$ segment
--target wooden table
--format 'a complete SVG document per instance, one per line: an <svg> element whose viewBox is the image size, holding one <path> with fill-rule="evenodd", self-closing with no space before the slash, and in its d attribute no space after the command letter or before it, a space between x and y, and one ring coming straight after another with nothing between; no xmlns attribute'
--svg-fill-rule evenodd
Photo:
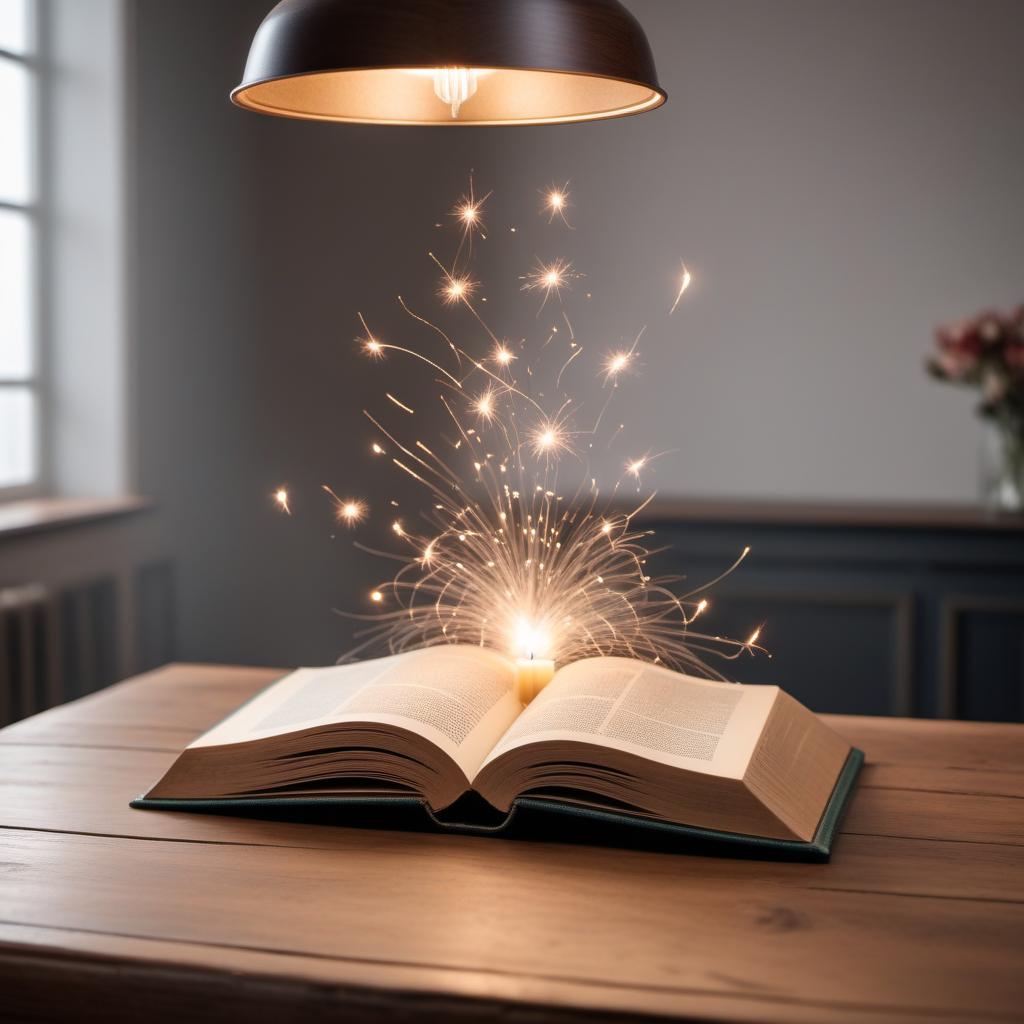
<svg viewBox="0 0 1024 1024"><path fill-rule="evenodd" d="M830 865L792 864L132 811L127 800L156 779L186 743L278 674L269 670L176 665L11 726L0 733L0 1014L3 1020L232 1020L243 1021L553 1019L663 1015L715 1020L852 1021L1021 1020L1024 1006L1024 726L834 717L830 722L866 752L869 761Z"/></svg>

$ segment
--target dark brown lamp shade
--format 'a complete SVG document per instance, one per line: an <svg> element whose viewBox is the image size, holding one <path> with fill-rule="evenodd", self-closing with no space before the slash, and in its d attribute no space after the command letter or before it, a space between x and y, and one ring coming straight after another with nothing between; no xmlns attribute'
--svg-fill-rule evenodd
<svg viewBox="0 0 1024 1024"><path fill-rule="evenodd" d="M658 82L649 44L637 20L616 0L281 0L266 17L254 37L241 84L232 93L232 102L249 109L273 115L326 121L404 125L490 125L563 123L622 116L655 108L667 99Z"/></svg>

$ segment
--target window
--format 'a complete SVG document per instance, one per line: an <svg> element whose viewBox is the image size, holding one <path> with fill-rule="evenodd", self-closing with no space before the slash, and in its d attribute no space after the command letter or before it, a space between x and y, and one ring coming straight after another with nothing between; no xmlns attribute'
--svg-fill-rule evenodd
<svg viewBox="0 0 1024 1024"><path fill-rule="evenodd" d="M29 0L0 0L0 231L0 497L35 491L41 482L42 448L41 427L42 421L40 380L41 358L36 308L39 238L39 199L36 177L36 106L38 68L33 50L33 27Z"/></svg>

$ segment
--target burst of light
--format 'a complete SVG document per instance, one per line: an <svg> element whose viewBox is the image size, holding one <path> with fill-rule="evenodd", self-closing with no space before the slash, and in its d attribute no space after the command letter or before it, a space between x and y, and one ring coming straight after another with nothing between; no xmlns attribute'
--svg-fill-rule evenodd
<svg viewBox="0 0 1024 1024"><path fill-rule="evenodd" d="M443 280L438 293L440 298L447 304L454 304L460 302L469 302L479 285L467 276L456 276L448 275Z"/></svg>
<svg viewBox="0 0 1024 1024"><path fill-rule="evenodd" d="M349 525L354 525L365 516L365 506L361 502L353 500L347 500L340 505L338 510L340 518Z"/></svg>
<svg viewBox="0 0 1024 1024"><path fill-rule="evenodd" d="M495 393L493 389L488 387L484 392L480 394L474 403L473 408L483 421L489 422L493 419L495 412Z"/></svg>
<svg viewBox="0 0 1024 1024"><path fill-rule="evenodd" d="M543 192L543 210L548 213L549 223L553 222L556 217L560 218L566 226L570 226L567 219L566 212L570 204L569 200L568 185L560 186L553 186Z"/></svg>
<svg viewBox="0 0 1024 1024"><path fill-rule="evenodd" d="M530 659L547 657L550 653L550 640L546 631L525 618L520 618L516 626L514 641L515 651L522 657Z"/></svg>
<svg viewBox="0 0 1024 1024"><path fill-rule="evenodd" d="M614 380L629 367L632 356L632 353L627 351L611 352L606 358L604 364L604 376L606 381L610 381Z"/></svg>
<svg viewBox="0 0 1024 1024"><path fill-rule="evenodd" d="M747 641L745 645L748 648L753 647L757 642L761 633L761 627L757 627L753 632Z"/></svg>
<svg viewBox="0 0 1024 1024"><path fill-rule="evenodd" d="M290 516L291 512L289 501L289 495L287 489L283 487L279 487L274 493L273 497L278 506L287 514Z"/></svg>
<svg viewBox="0 0 1024 1024"><path fill-rule="evenodd" d="M531 447L535 455L543 457L554 456L570 448L568 435L563 426L554 420L545 420L532 430L529 436Z"/></svg>
<svg viewBox="0 0 1024 1024"><path fill-rule="evenodd" d="M538 262L530 273L524 277L523 290L542 290L546 300L552 293L559 294L563 288L567 288L574 277L572 263L558 259L550 263Z"/></svg>
<svg viewBox="0 0 1024 1024"><path fill-rule="evenodd" d="M407 358L425 375L423 388L403 376L400 391L419 411L382 388L389 420L368 415L378 438L369 449L424 488L426 500L421 515L409 514L388 523L400 568L393 578L369 595L376 607L353 655L384 646L391 653L439 643L467 643L517 656L548 657L562 663L593 656L624 656L718 678L724 677L703 659L710 652L731 660L754 652L760 629L746 643L702 634L690 624L709 607L702 593L740 564L746 551L716 579L681 594L649 570L649 531L632 525L649 498L630 512L611 504L617 490L599 499L598 482L562 493L556 456L570 450L579 458L618 437L624 427L617 417L600 430L613 389L590 411L590 396L575 397L571 379L585 361L573 361L583 348L571 327L568 295L557 328L546 327L533 351L527 338L513 348L483 320L472 273L472 233L482 230L483 199L475 199L471 182L469 193L452 208L459 249L446 264L427 254L443 277L438 294L446 305L466 304L473 334L465 341L398 301L403 312L432 332L424 352L383 342L364 325L363 345L369 355ZM581 276L568 261L538 262L521 283L523 290L561 297ZM411 424L427 421L431 382L440 382L439 400L447 419L434 437L407 435ZM630 349L609 353L602 367L608 381L633 370L638 337ZM362 519L367 506L331 493L341 521ZM566 187L543 194L548 213L562 217L571 205ZM637 478L655 456L649 453L626 462L626 473ZM538 354L549 344L553 351L571 349L544 363ZM680 295L690 283L685 266Z"/></svg>
<svg viewBox="0 0 1024 1024"><path fill-rule="evenodd" d="M332 500L335 518L337 522L353 527L364 518L367 512L367 507L365 503L357 499L347 498L340 498L329 485L323 484L322 489Z"/></svg>
<svg viewBox="0 0 1024 1024"><path fill-rule="evenodd" d="M669 314L674 313L678 305L691 282L691 275L684 262L682 265L682 273L678 292Z"/></svg>

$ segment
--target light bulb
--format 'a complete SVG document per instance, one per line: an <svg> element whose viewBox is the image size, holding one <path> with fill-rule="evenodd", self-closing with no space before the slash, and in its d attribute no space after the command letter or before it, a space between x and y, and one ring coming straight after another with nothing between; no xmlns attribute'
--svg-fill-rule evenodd
<svg viewBox="0 0 1024 1024"><path fill-rule="evenodd" d="M452 119L458 119L461 106L475 94L477 90L479 73L476 69L460 67L446 67L433 69L433 85L436 96L444 103L450 105Z"/></svg>

